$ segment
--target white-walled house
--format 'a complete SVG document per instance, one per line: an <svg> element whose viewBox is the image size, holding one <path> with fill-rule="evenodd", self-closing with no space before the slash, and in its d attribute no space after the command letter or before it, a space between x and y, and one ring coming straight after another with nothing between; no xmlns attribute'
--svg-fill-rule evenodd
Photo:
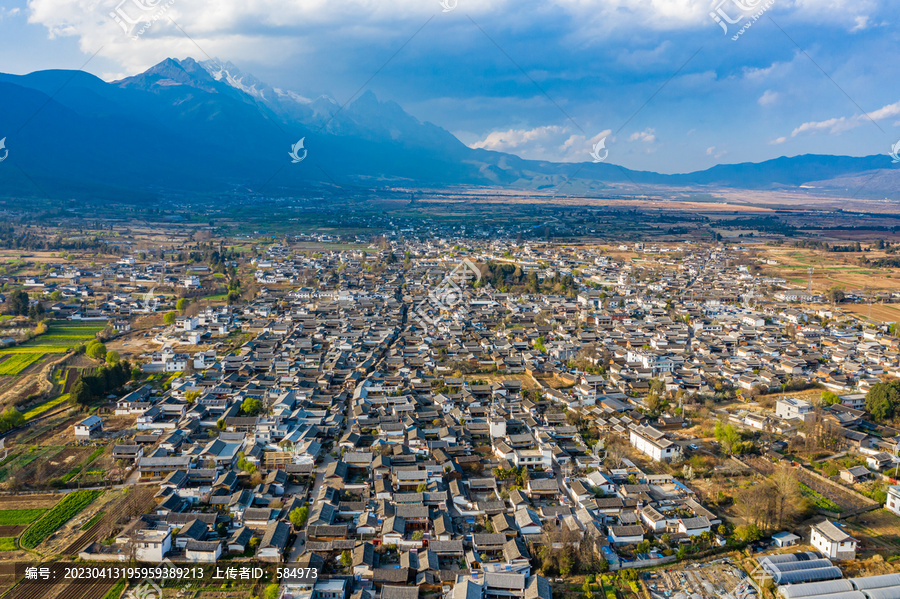
<svg viewBox="0 0 900 599"><path fill-rule="evenodd" d="M664 433L649 425L638 425L632 427L630 431L630 441L633 447L656 461L671 461L677 458L680 454L680 448L677 444L665 437Z"/></svg>
<svg viewBox="0 0 900 599"><path fill-rule="evenodd" d="M74 425L74 436L80 438L89 438L96 433L102 431L102 421L97 415L91 415Z"/></svg>
<svg viewBox="0 0 900 599"><path fill-rule="evenodd" d="M845 532L842 527L828 520L811 526L810 544L827 557L834 560L854 560L857 540Z"/></svg>
<svg viewBox="0 0 900 599"><path fill-rule="evenodd" d="M899 516L900 516L900 485L887 486L887 496L885 504L885 508Z"/></svg>

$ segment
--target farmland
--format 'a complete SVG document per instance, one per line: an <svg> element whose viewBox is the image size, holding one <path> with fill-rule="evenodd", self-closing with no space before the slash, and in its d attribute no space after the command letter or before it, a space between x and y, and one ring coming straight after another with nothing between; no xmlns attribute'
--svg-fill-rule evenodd
<svg viewBox="0 0 900 599"><path fill-rule="evenodd" d="M50 400L32 408L23 415L26 421L34 418L62 404L68 400L69 394L65 393L54 399Z"/></svg>
<svg viewBox="0 0 900 599"><path fill-rule="evenodd" d="M106 325L90 324L72 324L68 321L50 323L45 333L17 346L0 350L0 354L31 354L54 353L64 353L94 338L96 334L104 329Z"/></svg>
<svg viewBox="0 0 900 599"><path fill-rule="evenodd" d="M17 375L41 358L43 354L39 353L32 353L28 354L24 354L12 355L5 360L0 365L0 375L5 376L13 376Z"/></svg>
<svg viewBox="0 0 900 599"><path fill-rule="evenodd" d="M0 526L12 526L28 524L36 520L44 514L47 510L42 508L25 508L21 509L14 509L0 510Z"/></svg>
<svg viewBox="0 0 900 599"><path fill-rule="evenodd" d="M95 491L79 490L69 494L52 509L27 530L21 537L22 546L31 549L35 548L47 538L101 495L103 491Z"/></svg>

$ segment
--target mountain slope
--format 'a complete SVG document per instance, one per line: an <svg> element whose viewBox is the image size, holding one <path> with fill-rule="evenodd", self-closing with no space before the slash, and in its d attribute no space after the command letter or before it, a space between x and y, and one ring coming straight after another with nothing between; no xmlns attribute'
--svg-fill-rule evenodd
<svg viewBox="0 0 900 599"><path fill-rule="evenodd" d="M605 163L563 164L522 159L510 154L468 148L445 129L415 119L394 102L383 102L367 91L344 107L326 96L310 99L270 86L226 63L167 59L138 75L108 84L86 73L54 70L19 76L0 74L0 113L10 155L0 170L0 182L7 193L25 193L24 189L86 193L153 194L161 191L222 193L303 194L324 186L377 186L398 184L434 187L465 185L487 185L534 189L558 189L560 193L579 193L619 184L733 187L752 189L794 187L813 181L821 188L844 187L864 173L875 172L879 185L871 191L879 193L894 180L889 156L861 157L810 156L783 157L761 163L720 165L701 172L673 175L634 171ZM294 165L288 155L292 145L303 137L308 154L306 160Z"/></svg>

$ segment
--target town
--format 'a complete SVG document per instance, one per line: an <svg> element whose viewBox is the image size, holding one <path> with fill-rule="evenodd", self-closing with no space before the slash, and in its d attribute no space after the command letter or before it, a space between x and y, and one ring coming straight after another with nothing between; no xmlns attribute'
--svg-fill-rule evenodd
<svg viewBox="0 0 900 599"><path fill-rule="evenodd" d="M900 338L893 317L900 294L889 241L867 241L836 250L763 238L595 243L498 236L424 235L418 230L373 236L326 234L218 238L192 230L182 236L118 238L50 250L31 240L3 257L3 348L0 352L0 573L9 598L260 597L267 599L721 598L772 597L898 597L900 575ZM56 562L99 568L129 567L202 568L201 581L127 574L49 583L24 574ZM862 267L827 257L856 251L886 266ZM300 569L300 576L276 576L276 568Z"/></svg>

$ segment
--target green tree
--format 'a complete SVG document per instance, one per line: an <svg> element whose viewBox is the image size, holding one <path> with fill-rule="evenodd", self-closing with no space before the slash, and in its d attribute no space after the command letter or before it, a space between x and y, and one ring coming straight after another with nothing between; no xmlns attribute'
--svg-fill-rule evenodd
<svg viewBox="0 0 900 599"><path fill-rule="evenodd" d="M106 355L107 350L104 344L98 340L94 340L86 345L85 352L89 357L96 359L104 359Z"/></svg>
<svg viewBox="0 0 900 599"><path fill-rule="evenodd" d="M278 599L280 594L280 584L274 583L265 587L263 598L266 599Z"/></svg>
<svg viewBox="0 0 900 599"><path fill-rule="evenodd" d="M736 527L733 534L733 538L739 542L746 543L752 542L762 538L763 534L761 530L754 524L747 525L741 525Z"/></svg>
<svg viewBox="0 0 900 599"><path fill-rule="evenodd" d="M107 364L112 365L117 364L120 360L120 355L118 351L113 350L106 353L105 359Z"/></svg>
<svg viewBox="0 0 900 599"><path fill-rule="evenodd" d="M255 416L259 414L262 410L262 403L258 398L248 397L244 399L241 405L241 411L248 416Z"/></svg>
<svg viewBox="0 0 900 599"><path fill-rule="evenodd" d="M723 424L720 420L715 423L714 433L715 437L724 451L729 454L740 453L741 448L741 435L740 431L730 424Z"/></svg>
<svg viewBox="0 0 900 599"><path fill-rule="evenodd" d="M19 315L26 316L28 315L30 300L28 294L22 290L18 290L10 293L6 302L6 306L8 314L15 316Z"/></svg>
<svg viewBox="0 0 900 599"><path fill-rule="evenodd" d="M81 406L87 406L92 400L92 395L90 391L82 378L79 378L72 386L70 389L70 401Z"/></svg>
<svg viewBox="0 0 900 599"><path fill-rule="evenodd" d="M21 425L25 422L24 416L17 410L13 407L10 407L1 414L0 415L0 432L4 432Z"/></svg>
<svg viewBox="0 0 900 599"><path fill-rule="evenodd" d="M839 396L833 392L827 390L823 391L820 397L820 402L824 405L829 405L840 404L841 400Z"/></svg>
<svg viewBox="0 0 900 599"><path fill-rule="evenodd" d="M303 527L307 521L309 512L309 508L306 506L302 506L293 509L289 514L289 519L297 530Z"/></svg>
<svg viewBox="0 0 900 599"><path fill-rule="evenodd" d="M163 318L163 321L165 325L172 325L175 323L176 317L176 313L170 311L165 314Z"/></svg>
<svg viewBox="0 0 900 599"><path fill-rule="evenodd" d="M180 298L176 303L176 311L183 313L190 303L190 300L187 298Z"/></svg>
<svg viewBox="0 0 900 599"><path fill-rule="evenodd" d="M867 410L876 421L884 422L894 417L900 405L900 381L877 383L867 393L865 402Z"/></svg>
<svg viewBox="0 0 900 599"><path fill-rule="evenodd" d="M200 396L202 392L199 390L193 390L185 393L185 399L188 404L193 404Z"/></svg>
<svg viewBox="0 0 900 599"><path fill-rule="evenodd" d="M341 554L340 559L340 564L346 568L349 568L352 564L352 553L348 550L344 550Z"/></svg>

